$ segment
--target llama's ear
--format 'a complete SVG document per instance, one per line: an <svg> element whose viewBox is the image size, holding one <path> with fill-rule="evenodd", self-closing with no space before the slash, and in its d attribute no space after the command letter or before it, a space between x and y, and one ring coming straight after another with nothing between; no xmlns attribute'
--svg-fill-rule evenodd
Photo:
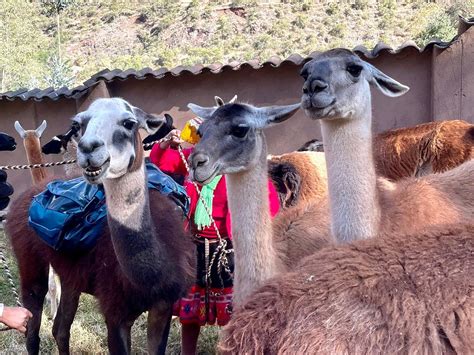
<svg viewBox="0 0 474 355"><path fill-rule="evenodd" d="M83 111L78 113L73 117L71 118L72 122L71 127L78 127L79 131L81 128L81 123L84 118L87 117L87 111Z"/></svg>
<svg viewBox="0 0 474 355"><path fill-rule="evenodd" d="M77 121L73 121L71 125L70 131L72 132L73 136L77 137L79 132L81 128L79 123Z"/></svg>
<svg viewBox="0 0 474 355"><path fill-rule="evenodd" d="M294 115L298 111L300 107L300 103L296 103L298 104L279 106L271 106L259 108L256 109L259 114L258 116L257 123L260 127L264 127L269 126L280 123L288 119Z"/></svg>
<svg viewBox="0 0 474 355"><path fill-rule="evenodd" d="M45 120L44 119L42 123L35 131L35 134L38 138L42 138L41 137L47 127L47 121Z"/></svg>
<svg viewBox="0 0 474 355"><path fill-rule="evenodd" d="M141 128L144 128L149 134L153 134L166 122L164 117L160 117L156 115L150 114L137 107L133 107L133 112L135 116L138 120Z"/></svg>
<svg viewBox="0 0 474 355"><path fill-rule="evenodd" d="M371 73L371 78L369 81L369 83L381 91L385 95L391 97L397 97L402 95L409 91L409 87L402 84L385 74L370 64L366 63L368 71Z"/></svg>
<svg viewBox="0 0 474 355"><path fill-rule="evenodd" d="M224 105L225 104L224 100L220 97L218 96L216 96L214 97L216 105L217 106L219 107Z"/></svg>
<svg viewBox="0 0 474 355"><path fill-rule="evenodd" d="M231 103L235 103L237 100L238 96L237 95L233 95L235 96L228 102Z"/></svg>
<svg viewBox="0 0 474 355"><path fill-rule="evenodd" d="M204 107L191 103L190 102L187 106L191 111L199 117L204 120L211 118L216 109L215 107Z"/></svg>
<svg viewBox="0 0 474 355"><path fill-rule="evenodd" d="M25 138L26 134L26 132L19 122L20 121L15 121L14 126L15 130L17 131L21 138Z"/></svg>
<svg viewBox="0 0 474 355"><path fill-rule="evenodd" d="M149 114L146 119L146 126L145 128L149 134L153 134L157 132L161 126L165 123L165 119L161 117L150 114Z"/></svg>
<svg viewBox="0 0 474 355"><path fill-rule="evenodd" d="M173 117L170 115L166 113L164 115L166 123L167 126L171 128L172 126L173 128L174 121Z"/></svg>

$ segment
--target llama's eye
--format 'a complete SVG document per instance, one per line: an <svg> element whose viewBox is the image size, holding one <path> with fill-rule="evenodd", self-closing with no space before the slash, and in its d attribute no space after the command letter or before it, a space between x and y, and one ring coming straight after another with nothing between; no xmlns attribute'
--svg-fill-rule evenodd
<svg viewBox="0 0 474 355"><path fill-rule="evenodd" d="M131 120L126 120L122 122L123 127L124 127L129 130L132 130L134 127L136 123L135 121Z"/></svg>
<svg viewBox="0 0 474 355"><path fill-rule="evenodd" d="M300 73L300 77L301 75L305 81L308 77L308 72L306 68L303 68Z"/></svg>
<svg viewBox="0 0 474 355"><path fill-rule="evenodd" d="M233 126L231 129L230 134L235 137L240 138L244 138L248 132L250 128L249 126Z"/></svg>
<svg viewBox="0 0 474 355"><path fill-rule="evenodd" d="M346 69L353 77L359 77L360 74L363 68L362 66L355 64L349 64Z"/></svg>
<svg viewBox="0 0 474 355"><path fill-rule="evenodd" d="M87 128L87 123L83 122L81 122L80 125L80 130L82 134L84 134Z"/></svg>

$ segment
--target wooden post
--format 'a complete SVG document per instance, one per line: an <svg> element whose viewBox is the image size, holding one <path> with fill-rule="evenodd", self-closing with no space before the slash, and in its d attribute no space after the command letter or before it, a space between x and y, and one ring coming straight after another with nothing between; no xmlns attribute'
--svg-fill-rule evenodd
<svg viewBox="0 0 474 355"><path fill-rule="evenodd" d="M462 61L461 102L461 117L469 122L474 123L474 28L473 26L462 35L463 52Z"/></svg>
<svg viewBox="0 0 474 355"><path fill-rule="evenodd" d="M434 47L432 56L432 88L431 103L432 121L452 119L461 119L461 91L462 69L462 41L460 37L446 49L442 49Z"/></svg>

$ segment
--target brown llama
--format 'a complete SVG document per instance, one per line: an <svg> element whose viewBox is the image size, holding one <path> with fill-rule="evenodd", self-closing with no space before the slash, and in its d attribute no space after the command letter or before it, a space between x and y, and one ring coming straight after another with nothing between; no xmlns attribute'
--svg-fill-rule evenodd
<svg viewBox="0 0 474 355"><path fill-rule="evenodd" d="M98 99L87 110L77 115L75 119L83 125L85 132L79 144L78 156L85 178L92 183L104 182L108 206L108 224L93 249L85 253L68 253L55 251L35 236L33 231L28 225L28 208L33 196L43 190L43 186L35 186L26 191L12 203L6 229L18 261L23 304L34 314L28 325L26 345L29 353L38 354L40 345L39 332L44 297L47 291L48 265L52 265L59 275L62 286L62 295L57 315L54 321L53 332L60 354L69 354L70 328L76 312L81 291L96 296L107 326L109 353L122 354L131 352L130 331L134 321L143 311L148 311L148 348L151 353L165 353L172 303L183 295L194 279L195 262L191 237L184 231L181 211L170 200L154 190L146 191L142 146L139 139L138 128L145 127L151 132L158 128L162 120L150 115L120 99ZM91 131L101 126L100 117L108 121L107 129L101 132L111 136L99 138L104 145L90 144ZM116 183L125 182L122 186L110 186L111 175ZM95 153L108 160L104 164L97 161ZM109 197L110 188L119 190ZM114 146L118 144L119 152Z"/></svg>
<svg viewBox="0 0 474 355"><path fill-rule="evenodd" d="M474 125L461 120L452 120L426 123L411 127L387 131L374 136L373 149L374 159L377 175L395 181L408 177L418 177L433 173L443 172L452 169L474 157ZM269 167L269 172L277 188L281 202L282 207L286 208L295 205L300 201L308 201L327 193L325 158L322 147L322 142L315 140L308 142L297 151L279 156L270 156ZM310 154L315 154L310 161L305 161L305 156L298 156L303 153ZM310 177L311 169L317 176ZM307 164L314 161L314 167ZM320 177L324 175L324 182Z"/></svg>
<svg viewBox="0 0 474 355"><path fill-rule="evenodd" d="M251 296L245 305L235 311L230 322L221 334L219 348L221 354L450 354L473 354L474 348L474 226L436 227L420 234L408 235L393 234L336 247L328 247L305 259L292 271L269 280Z"/></svg>
<svg viewBox="0 0 474 355"><path fill-rule="evenodd" d="M291 152L276 156L270 155L268 157L269 175L273 181L279 195L280 205L284 208L295 206L298 204L314 202L317 203L327 198L327 174L324 153L307 151L305 152Z"/></svg>
<svg viewBox="0 0 474 355"><path fill-rule="evenodd" d="M451 120L426 123L412 127L393 130L381 133L375 136L373 147L377 174L392 180L398 180L405 177L427 175L425 174L443 172L456 167L474 157L474 125L462 120Z"/></svg>
<svg viewBox="0 0 474 355"><path fill-rule="evenodd" d="M44 131L47 127L47 122L43 120L42 124L34 130L25 130L18 121L15 121L14 126L16 130L20 136L23 140L28 162L30 164L40 164L45 163L41 150L41 146L40 139ZM36 169L30 169L33 184L39 184L47 178L47 174L45 168L38 168Z"/></svg>
<svg viewBox="0 0 474 355"><path fill-rule="evenodd" d="M386 131L374 136L373 151L377 175L396 181L406 177L417 177L432 173L444 172L461 164L474 157L474 125L462 120L447 120L420 124L416 126ZM298 151L323 151L322 142L315 139L304 144Z"/></svg>
<svg viewBox="0 0 474 355"><path fill-rule="evenodd" d="M47 127L47 123L44 119L42 123L36 130L25 130L18 121L15 121L14 127L22 139L29 164L40 164L45 163L41 148L41 144L40 140L42 135ZM53 319L56 315L61 294L61 284L56 279L55 271L50 267L48 275L48 289L47 298L50 304L50 314ZM42 168L30 169L33 185L42 184L48 177L46 169L41 167Z"/></svg>

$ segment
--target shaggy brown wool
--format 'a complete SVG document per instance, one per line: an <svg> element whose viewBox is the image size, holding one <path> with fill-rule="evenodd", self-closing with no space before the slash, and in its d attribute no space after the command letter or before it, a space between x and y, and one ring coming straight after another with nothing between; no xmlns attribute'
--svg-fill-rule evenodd
<svg viewBox="0 0 474 355"><path fill-rule="evenodd" d="M474 157L474 125L462 120L448 120L421 124L413 127L409 127L382 132L374 137L373 149L377 175L393 180L398 180L406 177L421 176L431 173L443 172L453 168ZM314 145L315 140L310 140L298 150L305 151L323 151L320 144Z"/></svg>
<svg viewBox="0 0 474 355"><path fill-rule="evenodd" d="M41 147L40 140L35 134L35 130L30 130L25 133L26 135L23 139L23 141L29 165L30 164L40 164L45 163L43 155L41 151ZM37 168L35 169L30 169L33 184L38 184L47 178L46 168Z"/></svg>
<svg viewBox="0 0 474 355"><path fill-rule="evenodd" d="M277 156L270 156L268 160L269 166L269 175L275 183L280 196L281 204L284 208L294 206L300 203L324 201L327 197L327 174L324 153L314 152L292 152Z"/></svg>
<svg viewBox="0 0 474 355"><path fill-rule="evenodd" d="M391 235L357 242L343 246L326 248L307 258L292 272L271 279L252 295L246 305L235 311L220 340L219 347L221 353L230 354L396 354L447 354L451 353L474 354L474 225L440 227L418 235Z"/></svg>
<svg viewBox="0 0 474 355"><path fill-rule="evenodd" d="M327 198L312 203L304 202L300 203L296 206L280 212L273 221L273 238L275 250L279 256L284 271L289 271L305 257L334 242L330 232L329 213L328 201Z"/></svg>
<svg viewBox="0 0 474 355"><path fill-rule="evenodd" d="M381 233L409 233L422 232L429 226L451 223L462 223L474 221L474 159L443 173L429 175L422 178L408 178L392 183L384 179L378 179L378 193L382 214L380 229Z"/></svg>
<svg viewBox="0 0 474 355"><path fill-rule="evenodd" d="M461 120L452 120L448 121L432 122L411 127L388 131L377 135L374 140L373 147L377 174L393 180L398 180L405 177L425 175L434 172L443 172L453 168L474 157L474 125Z"/></svg>

